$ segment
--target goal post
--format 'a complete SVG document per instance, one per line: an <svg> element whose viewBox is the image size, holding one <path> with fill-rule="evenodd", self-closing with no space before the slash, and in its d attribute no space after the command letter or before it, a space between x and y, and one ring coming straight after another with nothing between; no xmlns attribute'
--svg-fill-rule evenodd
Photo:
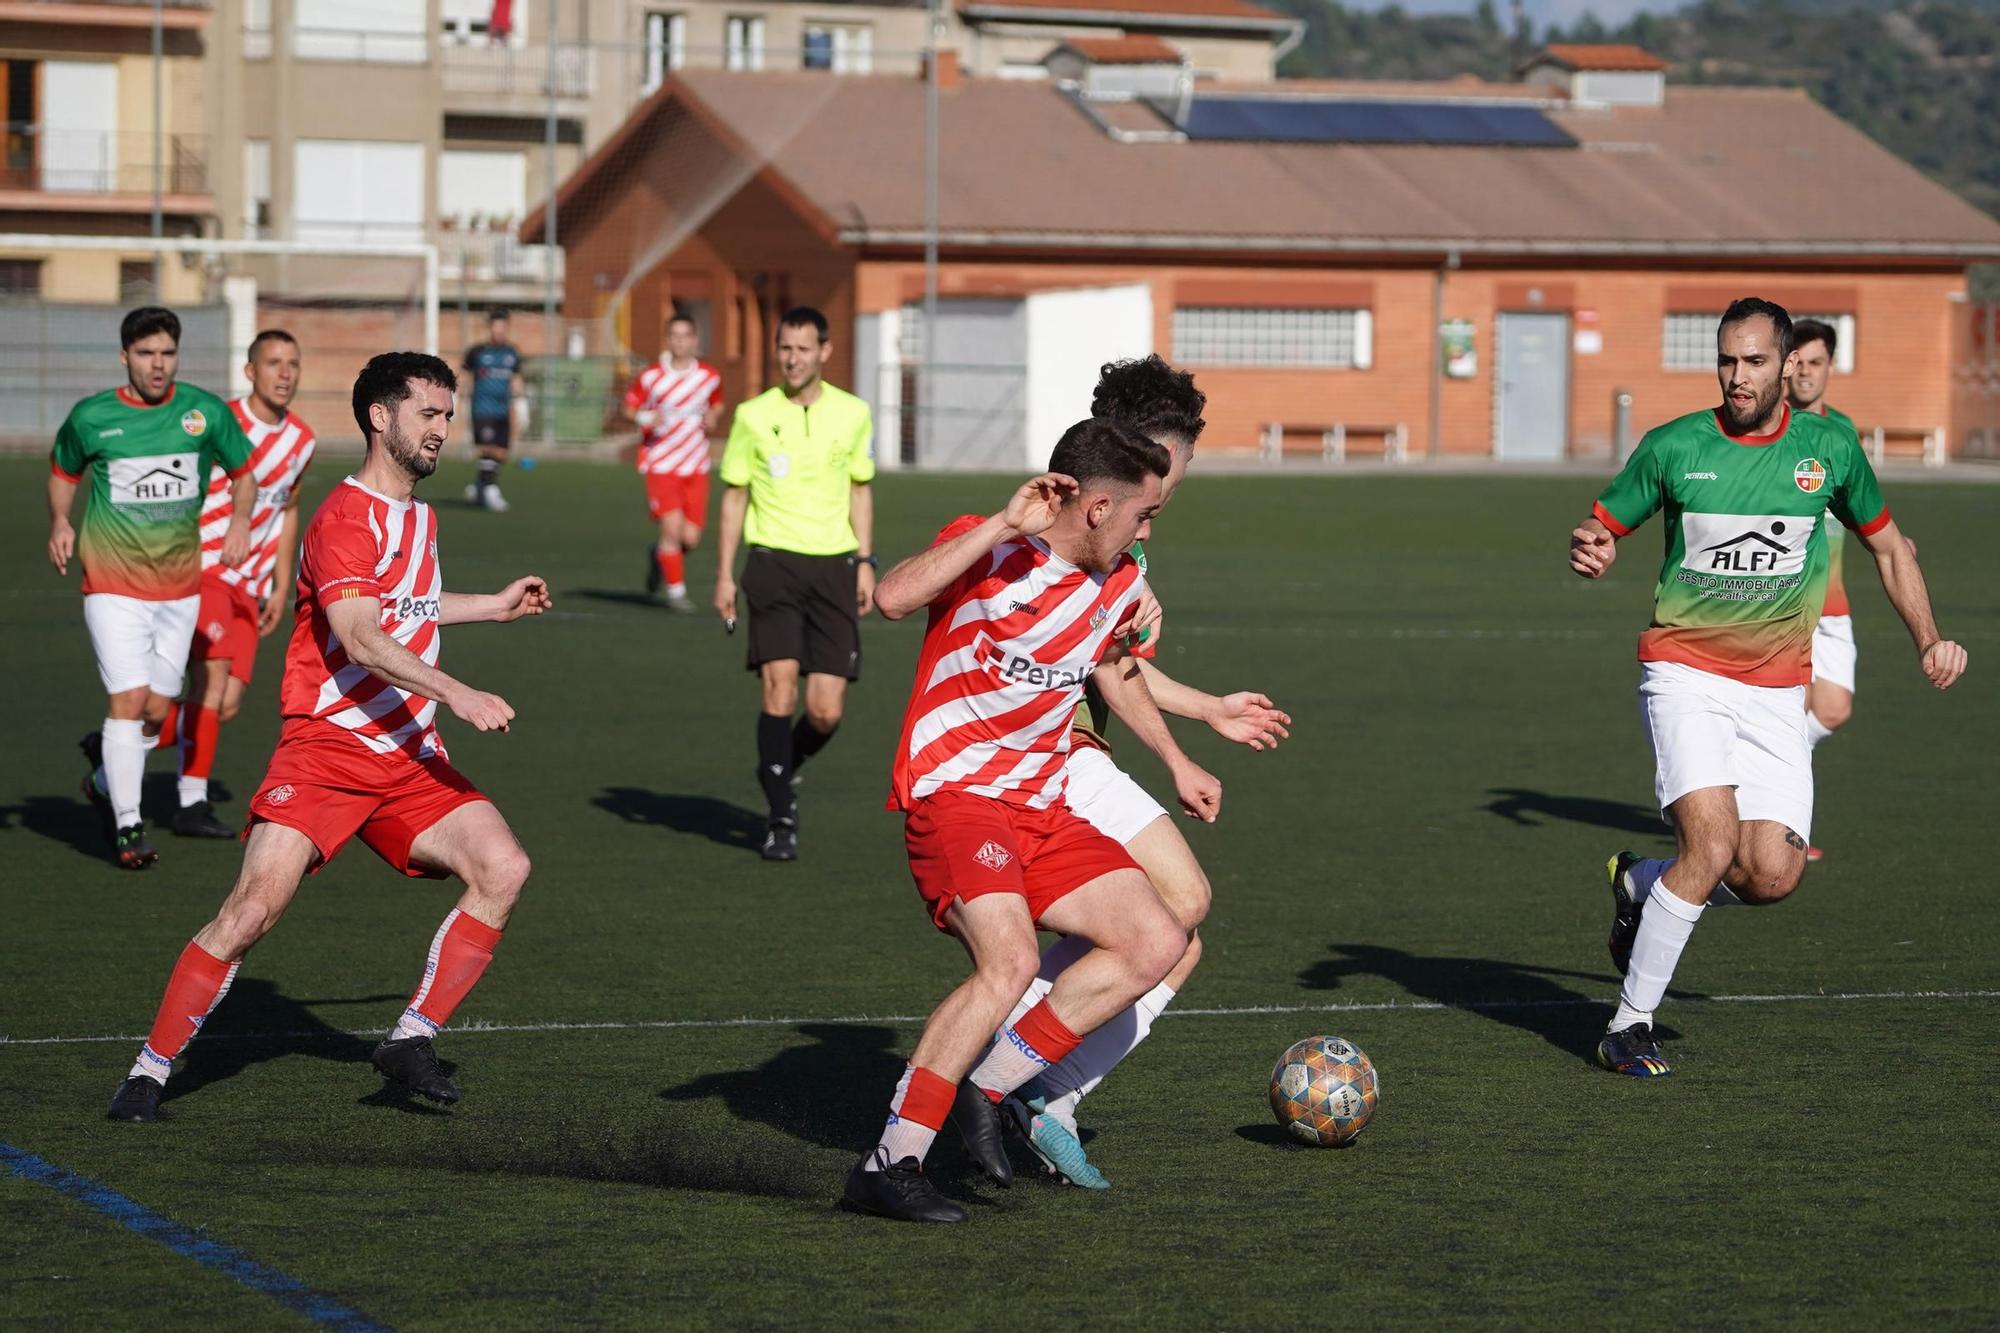
<svg viewBox="0 0 2000 1333"><path fill-rule="evenodd" d="M296 407L329 442L347 437L352 379L369 357L383 351L415 347L436 355L440 346L441 265L438 245L410 240L329 239L302 241L0 233L0 256L39 274L39 283L0 297L0 442L44 443L75 401L118 381L116 329L124 310L143 304L167 305L183 318L180 378L229 398L241 392L249 342L261 328L281 327L298 338L304 366Z"/></svg>

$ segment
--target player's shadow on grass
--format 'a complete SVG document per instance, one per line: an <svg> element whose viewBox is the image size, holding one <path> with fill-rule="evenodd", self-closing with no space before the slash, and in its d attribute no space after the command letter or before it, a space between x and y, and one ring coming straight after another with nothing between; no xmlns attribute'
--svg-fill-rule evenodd
<svg viewBox="0 0 2000 1333"><path fill-rule="evenodd" d="M1584 972L1476 957L1422 956L1379 945L1334 943L1330 947L1335 956L1315 962L1300 972L1301 985L1308 990L1338 990L1349 977L1365 976L1385 978L1420 1000L1470 1012L1540 1037L1558 1049L1585 1061L1592 1060L1621 979L1611 973ZM1614 993L1591 996L1558 983L1555 977L1599 983ZM1684 998L1702 998L1677 991Z"/></svg>
<svg viewBox="0 0 2000 1333"><path fill-rule="evenodd" d="M95 861L106 862L111 854L103 825L95 809L81 798L31 794L18 804L0 807L0 833L16 827L66 845Z"/></svg>
<svg viewBox="0 0 2000 1333"><path fill-rule="evenodd" d="M569 595L601 602L634 606L664 611L664 603L658 598L640 591L617 589L585 588L575 590Z"/></svg>
<svg viewBox="0 0 2000 1333"><path fill-rule="evenodd" d="M763 1123L791 1137L822 1147L854 1151L857 1156L875 1141L886 1105L905 1064L894 1028L873 1025L803 1023L797 1030L811 1044L788 1046L754 1069L705 1074L659 1093L662 1100L679 1103L718 1099L736 1120Z"/></svg>
<svg viewBox="0 0 2000 1333"><path fill-rule="evenodd" d="M1493 799L1485 807L1488 811L1522 827L1540 827L1551 820L1579 823L1637 836L1671 837L1671 830L1652 806L1585 796L1565 796L1524 788L1496 788L1488 790Z"/></svg>
<svg viewBox="0 0 2000 1333"><path fill-rule="evenodd" d="M229 1079L254 1066L283 1057L301 1054L340 1064L367 1064L377 1038L356 1035L331 1025L315 1013L312 1006L349 1005L391 1006L408 998L402 993L320 1000L300 1000L284 995L271 980L238 975L228 994L185 1053L183 1066L169 1082L164 1099L170 1101ZM371 1104L383 1094L373 1091L364 1100ZM393 1008L382 1008L381 1014L393 1013Z"/></svg>
<svg viewBox="0 0 2000 1333"><path fill-rule="evenodd" d="M595 805L630 822L665 827L679 832L696 834L731 848L752 849L759 847L766 832L764 816L727 801L706 795L663 793L632 787L610 787L592 801Z"/></svg>

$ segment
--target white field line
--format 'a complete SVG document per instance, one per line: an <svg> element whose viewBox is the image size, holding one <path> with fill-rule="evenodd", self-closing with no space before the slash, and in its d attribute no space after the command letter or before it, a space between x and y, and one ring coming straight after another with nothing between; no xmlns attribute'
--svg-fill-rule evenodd
<svg viewBox="0 0 2000 1333"><path fill-rule="evenodd" d="M885 1024L916 1024L925 1021L925 1015L882 1014L878 1015L754 1017L581 1022L471 1023L448 1028L455 1035L790 1027L808 1025L855 1026ZM1545 999L1501 999L1447 1002L1413 1000L1322 1004L1169 1009L1162 1017L1179 1019L1253 1016L1390 1012L1416 1013L1594 1006L1609 1006L1609 1000L1578 997ZM1874 1001L1898 1003L2000 999L2000 990L1943 990L1935 991L1877 991L1669 996L1675 1004L1760 1004L1858 1002ZM379 1035L383 1028L379 1025L371 1028L219 1033L197 1039L213 1041L300 1039L330 1036L367 1037ZM142 1042L143 1033L81 1036L17 1037L0 1035L0 1048Z"/></svg>

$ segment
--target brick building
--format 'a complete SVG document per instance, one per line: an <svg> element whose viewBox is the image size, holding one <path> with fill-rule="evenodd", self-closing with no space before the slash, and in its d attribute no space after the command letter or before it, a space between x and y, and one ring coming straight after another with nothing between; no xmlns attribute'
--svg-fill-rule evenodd
<svg viewBox="0 0 2000 1333"><path fill-rule="evenodd" d="M1795 90L1667 86L1645 53L1571 47L1528 63L1523 82L1182 84L1125 49L1098 63L1087 40L1051 52L1047 82L961 78L942 66L938 363L927 383L911 372L923 286L925 89L920 80L689 71L669 80L565 182L556 203L567 260L565 311L652 355L664 311L681 305L702 320L734 396L763 386L768 325L787 303L820 304L839 330L834 373L875 402L885 464L1017 466L1046 448L1043 426L1077 410L1092 358L1153 348L1202 374L1216 446L1251 449L1272 438L1315 451L1335 426L1361 451L1397 441L1411 453L1526 460L1607 455L1616 448L1614 394L1628 393L1634 429L1714 400L1712 326L1727 299L1757 293L1838 323L1846 334L1837 399L1869 431L1954 438L1951 335L1969 261L2000 258L2000 226Z"/></svg>

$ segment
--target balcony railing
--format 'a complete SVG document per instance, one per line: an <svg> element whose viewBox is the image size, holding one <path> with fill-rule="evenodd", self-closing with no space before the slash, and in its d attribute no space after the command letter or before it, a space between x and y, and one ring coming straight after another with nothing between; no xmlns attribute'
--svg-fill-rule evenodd
<svg viewBox="0 0 2000 1333"><path fill-rule="evenodd" d="M439 250L439 276L446 283L468 282L537 283L562 280L562 251L557 247L521 244L512 231L460 230L448 227L435 237Z"/></svg>
<svg viewBox="0 0 2000 1333"><path fill-rule="evenodd" d="M33 123L9 122L0 138L0 189L95 195L118 194L150 194L154 186L154 135L145 131L66 130ZM164 135L160 142L162 152L160 186L167 195L209 194L206 136Z"/></svg>
<svg viewBox="0 0 2000 1333"><path fill-rule="evenodd" d="M593 52L589 47L557 46L552 70L547 46L469 45L448 42L440 45L444 91L451 93L536 97L586 98L592 93Z"/></svg>

